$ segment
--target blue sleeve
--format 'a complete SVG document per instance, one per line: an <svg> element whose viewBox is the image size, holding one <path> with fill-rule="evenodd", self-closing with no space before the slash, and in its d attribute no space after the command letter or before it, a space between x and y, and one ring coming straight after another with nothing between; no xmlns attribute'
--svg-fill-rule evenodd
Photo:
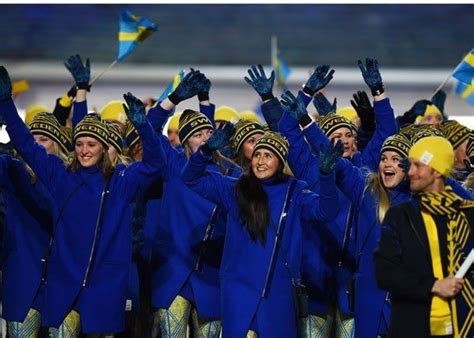
<svg viewBox="0 0 474 338"><path fill-rule="evenodd" d="M361 169L355 166L349 161L345 159L341 159L336 166L336 184L339 189L348 197L355 208L358 208L360 204L365 187L366 175Z"/></svg>
<svg viewBox="0 0 474 338"><path fill-rule="evenodd" d="M360 129L357 132L357 147L358 151L363 152L366 148L368 144L372 138L374 134L374 132L367 132L362 129L363 128L358 128Z"/></svg>
<svg viewBox="0 0 474 338"><path fill-rule="evenodd" d="M124 175L127 180L127 194L130 200L134 199L138 193L144 193L147 187L161 175L163 175L166 165L166 159L162 144L153 130L149 122L146 119L145 123L139 123L134 125L141 139L143 147L143 156L142 160L133 163L125 169Z"/></svg>
<svg viewBox="0 0 474 338"><path fill-rule="evenodd" d="M283 108L277 98L274 98L262 104L261 109L262 109L262 113L271 130L274 131L279 131L279 122L281 117L283 113Z"/></svg>
<svg viewBox="0 0 474 338"><path fill-rule="evenodd" d="M306 94L302 91L301 90L298 92L298 96L302 99L303 104L304 102L305 107L307 107L311 101L312 99L312 97Z"/></svg>
<svg viewBox="0 0 474 338"><path fill-rule="evenodd" d="M320 175L320 187L319 196L316 194L308 190L303 190L301 197L302 197L301 206L303 219L310 221L321 222L329 222L336 218L336 217L339 212L339 203L335 180L335 174L333 172L327 175Z"/></svg>
<svg viewBox="0 0 474 338"><path fill-rule="evenodd" d="M472 196L468 190L467 190L455 180L449 177L448 176L446 183L450 186L452 187L454 193L461 197L461 198L469 200L474 200L474 196Z"/></svg>
<svg viewBox="0 0 474 338"><path fill-rule="evenodd" d="M82 102L74 102L73 105L73 111L72 122L73 130L79 122L87 115L88 111L87 100L86 100Z"/></svg>
<svg viewBox="0 0 474 338"><path fill-rule="evenodd" d="M306 182L313 192L319 185L319 169L318 158L311 151L304 138L303 134L300 129L298 123L288 112L284 112L280 121L280 131L287 139L289 143L289 149L287 159L289 165L295 177Z"/></svg>
<svg viewBox="0 0 474 338"><path fill-rule="evenodd" d="M235 179L224 176L217 172L206 171L206 167L211 155L202 154L204 153L200 150L194 152L182 170L181 177L183 181L188 187L199 195L213 203L218 205L228 212L229 211L234 200L234 185L236 181Z"/></svg>
<svg viewBox="0 0 474 338"><path fill-rule="evenodd" d="M317 124L313 122L303 129L303 132L306 139L312 150L315 155L317 155L319 159L319 153L322 145L324 150L329 148L330 142L326 135L322 131Z"/></svg>
<svg viewBox="0 0 474 338"><path fill-rule="evenodd" d="M16 107L12 99L0 103L0 112L4 118L7 126L7 131L13 146L21 156L29 165L38 177L50 191L59 180L59 176L65 173L67 169L64 165L63 161L54 155L48 155L43 147L35 143L32 135L27 127L18 114Z"/></svg>
<svg viewBox="0 0 474 338"><path fill-rule="evenodd" d="M171 113L171 110L167 110L161 107L161 102L158 102L154 107L150 108L147 114L147 116L148 120L152 127L155 132L157 132L161 133L162 129L168 118Z"/></svg>
<svg viewBox="0 0 474 338"><path fill-rule="evenodd" d="M212 126L215 127L214 115L215 111L215 105L211 103L208 105L199 104L199 111L205 115L211 122Z"/></svg>
<svg viewBox="0 0 474 338"><path fill-rule="evenodd" d="M380 159L380 153L383 144L387 137L391 136L397 133L397 125L395 119L394 112L390 104L389 98L382 99L384 100L374 102L374 106L376 123L376 129L374 135L362 154L362 166L367 167L369 170L377 172Z"/></svg>

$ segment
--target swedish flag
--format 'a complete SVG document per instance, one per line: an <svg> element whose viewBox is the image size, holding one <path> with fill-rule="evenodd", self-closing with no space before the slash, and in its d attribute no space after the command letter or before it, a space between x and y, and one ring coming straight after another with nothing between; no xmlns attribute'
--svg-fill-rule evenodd
<svg viewBox="0 0 474 338"><path fill-rule="evenodd" d="M460 81L468 85L471 85L471 82L474 78L474 47L465 57L454 71L453 73L453 77L454 77Z"/></svg>
<svg viewBox="0 0 474 338"><path fill-rule="evenodd" d="M184 72L182 69L174 78L173 80L167 87L161 95L157 100L157 102L160 102L167 98L170 93L175 90L184 77Z"/></svg>
<svg viewBox="0 0 474 338"><path fill-rule="evenodd" d="M474 80L472 80L471 84L468 85L464 83L459 81L457 84L456 89L456 95L457 95L467 101L469 104L474 106Z"/></svg>
<svg viewBox="0 0 474 338"><path fill-rule="evenodd" d="M289 76L291 72L290 68L287 66L285 62L281 56L279 52L278 51L275 62L276 68L276 79L278 84L282 87L284 87L286 83L286 81Z"/></svg>
<svg viewBox="0 0 474 338"><path fill-rule="evenodd" d="M121 14L119 23L120 29L118 36L119 42L119 47L116 60L121 61L127 56L135 50L139 43L143 41L156 31L157 31L158 27L157 25L145 18L133 15L130 11L126 11Z"/></svg>

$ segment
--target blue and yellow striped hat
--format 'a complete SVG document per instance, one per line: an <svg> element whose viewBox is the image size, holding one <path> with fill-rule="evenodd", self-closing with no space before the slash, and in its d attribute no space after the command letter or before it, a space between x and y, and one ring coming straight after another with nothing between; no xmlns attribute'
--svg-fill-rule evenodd
<svg viewBox="0 0 474 338"><path fill-rule="evenodd" d="M286 158L288 153L289 145L288 141L281 135L277 133L269 131L271 132L266 132L259 138L255 144L252 155L252 157L256 150L261 149L266 149L272 152L280 159L282 163L286 163Z"/></svg>
<svg viewBox="0 0 474 338"><path fill-rule="evenodd" d="M198 131L205 129L214 129L209 119L203 114L199 112L193 110L187 109L181 114L179 121L179 126L178 130L180 142L184 145L188 138Z"/></svg>

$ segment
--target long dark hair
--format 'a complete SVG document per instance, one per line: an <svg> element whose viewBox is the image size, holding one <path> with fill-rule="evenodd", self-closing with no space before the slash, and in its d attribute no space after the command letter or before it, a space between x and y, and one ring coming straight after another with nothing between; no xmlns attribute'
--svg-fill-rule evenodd
<svg viewBox="0 0 474 338"><path fill-rule="evenodd" d="M239 214L241 219L245 224L250 236L253 241L260 241L264 245L266 241L266 237L267 227L271 220L270 209L268 201L268 195L264 190L261 182L254 174L251 168L241 175L236 183L236 197L239 208ZM275 183L285 182L289 176L283 172L284 165L280 162L279 167L272 178Z"/></svg>

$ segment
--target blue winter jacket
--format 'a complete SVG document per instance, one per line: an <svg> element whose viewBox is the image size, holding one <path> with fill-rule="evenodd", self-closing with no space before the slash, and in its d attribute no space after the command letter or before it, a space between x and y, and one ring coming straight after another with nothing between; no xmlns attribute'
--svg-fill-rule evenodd
<svg viewBox="0 0 474 338"><path fill-rule="evenodd" d="M332 174L321 177L321 196L317 195L308 190L304 182L296 180L296 187L289 204L285 226L281 239L281 245L284 249L285 259L281 250L277 257L267 297L261 298L275 238L275 231L278 225L285 197L292 178L280 183L275 183L272 179L260 181L269 199L271 222L267 228L265 244L252 240L239 215L239 210L235 194L235 179L225 177L218 173L205 170L208 157L199 150L193 154L184 169L182 175L183 181L195 192L228 211L228 218L223 256L220 273L221 289L221 304L223 331L223 337L245 337L255 317L259 337L296 337L296 324L292 290L291 278L300 278L303 249L303 232L302 227L326 222L335 217L338 211L338 203ZM292 277L284 265L286 258Z"/></svg>
<svg viewBox="0 0 474 338"><path fill-rule="evenodd" d="M200 253L199 247L204 237L214 209L215 205L192 191L183 183L180 174L187 161L185 153L172 147L166 137L161 134L160 139L165 151L166 165L164 172L164 187L160 213L160 221L157 228L153 254L152 305L158 308L169 308L172 302L185 286L192 288L195 303L200 316L211 318L220 318L219 283L219 265L206 260L202 260L202 271L195 271L196 264ZM210 239L216 241L222 240L226 221L226 214L221 211L217 210L215 230ZM156 128L161 122L159 116L168 116L169 112L158 106L149 112L148 117ZM225 162L226 167L230 176L238 177L241 173L241 169ZM210 160L207 164L209 170L219 171L220 167ZM211 255L220 256L219 250L215 250Z"/></svg>
<svg viewBox="0 0 474 338"><path fill-rule="evenodd" d="M3 284L2 295L2 317L8 321L22 322L32 307L41 312L41 301L35 298L39 290L43 273L43 264L42 259L46 256L53 226L52 209L53 205L49 194L40 180L32 184L32 179L23 161L3 154L0 158L0 184L5 200L6 213L4 229L4 248L2 260L2 280Z"/></svg>
<svg viewBox="0 0 474 338"><path fill-rule="evenodd" d="M164 167L162 148L149 123L143 123L136 126L142 140L144 150L143 161L136 162L128 166L118 165L109 181L106 197L102 209L103 213L101 223L98 222L100 200L105 187L105 181L100 165L84 168L80 166L76 171L69 170L59 158L47 155L43 147L35 144L31 134L17 113L13 101L0 102L0 110L7 123L7 130L14 146L44 184L57 204L54 209L54 219L56 226L51 254L48 259L47 281L44 292L45 306L42 316L44 326L58 327L73 306L81 314L81 327L85 333L100 333L121 332L124 327L124 315L128 273L131 256L131 231L130 227L131 203L137 194L141 193L160 174Z"/></svg>

